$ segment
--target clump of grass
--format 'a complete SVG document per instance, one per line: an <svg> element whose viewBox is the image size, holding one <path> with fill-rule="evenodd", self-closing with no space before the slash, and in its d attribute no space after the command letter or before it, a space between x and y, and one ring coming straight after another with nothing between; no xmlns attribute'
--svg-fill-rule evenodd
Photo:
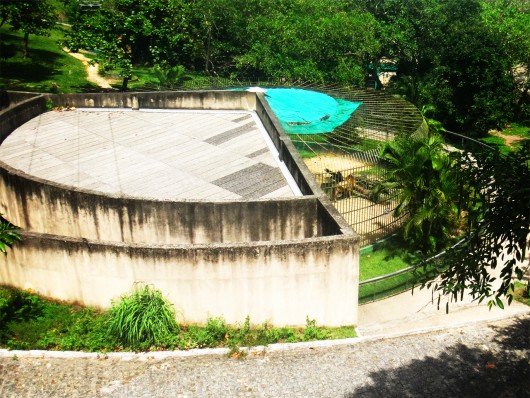
<svg viewBox="0 0 530 398"><path fill-rule="evenodd" d="M303 340L305 341L322 340L327 338L328 337L326 333L318 328L315 319L310 319L307 315L306 318L306 326L304 330Z"/></svg>
<svg viewBox="0 0 530 398"><path fill-rule="evenodd" d="M148 285L136 288L130 294L122 296L120 300L114 303L110 311L109 318L110 316L108 330L110 335L116 337L119 342L134 349L144 349L162 344L171 335L179 331L179 326L176 320L176 316L175 311L172 305L162 294L159 290L155 289Z"/></svg>

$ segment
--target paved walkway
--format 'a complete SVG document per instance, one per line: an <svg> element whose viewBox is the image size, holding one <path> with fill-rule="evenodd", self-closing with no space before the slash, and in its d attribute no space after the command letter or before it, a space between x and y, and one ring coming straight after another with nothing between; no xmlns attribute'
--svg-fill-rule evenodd
<svg viewBox="0 0 530 398"><path fill-rule="evenodd" d="M519 317L391 338L341 340L339 345L299 344L287 350L277 346L269 346L263 351L256 351L242 359L231 359L218 350L207 355L185 356L172 353L162 353L100 356L93 354L69 358L60 352L61 358L54 358L51 353L20 353L0 351L0 397L11 397L204 397L398 397L514 397L521 398L530 396L530 315Z"/></svg>
<svg viewBox="0 0 530 398"><path fill-rule="evenodd" d="M171 200L227 200L290 197L298 190L285 166L277 157L277 152L256 115L250 112L234 111L176 111L76 110L43 113L15 130L0 146L0 159L12 167L39 178L73 187L114 195Z"/></svg>
<svg viewBox="0 0 530 398"><path fill-rule="evenodd" d="M494 307L489 309L486 302L479 304L466 295L462 301L449 303L449 312L446 314L446 300L442 299L438 310L435 299L433 304L431 290L417 288L413 294L406 292L387 299L359 306L359 320L358 333L363 336L386 336L414 332L420 330L425 330L451 327L474 322L495 321L502 318L519 316L530 312L530 307L515 301L510 305L505 305L505 309Z"/></svg>

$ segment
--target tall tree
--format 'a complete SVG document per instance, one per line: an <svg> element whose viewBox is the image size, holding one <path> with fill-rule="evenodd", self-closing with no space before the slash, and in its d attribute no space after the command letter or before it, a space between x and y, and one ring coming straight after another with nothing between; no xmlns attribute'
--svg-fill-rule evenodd
<svg viewBox="0 0 530 398"><path fill-rule="evenodd" d="M439 268L432 271L438 278L429 284L434 290L457 300L468 290L475 299L480 301L489 298L489 305L503 306L502 298L507 296L508 302L512 302L513 279L522 279L523 266L528 267L530 263L521 265L528 249L530 229L530 144L528 140L521 150L505 155L495 152L464 154L459 163L460 185L468 186L467 196L461 198L467 202L468 217L466 242L452 249Z"/></svg>
<svg viewBox="0 0 530 398"><path fill-rule="evenodd" d="M392 59L398 66L397 76L394 80L394 88L418 106L431 105L435 108L433 116L449 128L476 134L485 134L489 128L499 127L510 118L512 109L513 87L507 72L510 67L506 55L506 49L496 32L487 28L481 16L482 8L479 0L413 0L409 1L383 0L373 1L359 0L378 20L378 32L383 50L379 55Z"/></svg>
<svg viewBox="0 0 530 398"><path fill-rule="evenodd" d="M250 42L246 36L248 20L255 13L258 6L256 0L196 0L190 10L191 30L193 46L190 46L191 66L197 70L203 71L209 75L220 75L229 76L235 73L234 58L246 51Z"/></svg>
<svg viewBox="0 0 530 398"><path fill-rule="evenodd" d="M86 12L77 14L79 19L74 22L65 44L70 50L76 52L81 49L95 51L96 55L93 62L98 62L107 67L117 70L123 80L122 88L126 90L128 82L132 75L133 60L141 57L140 53L146 53L142 45L145 40L145 32L149 31L151 27L140 7L141 3L129 0L114 0L105 3L102 8L94 12Z"/></svg>
<svg viewBox="0 0 530 398"><path fill-rule="evenodd" d="M517 117L522 120L530 120L530 1L526 0L484 0L483 5L482 18L488 29L498 37L501 44L506 49L506 58L509 62L510 72L514 87L515 101L515 112Z"/></svg>
<svg viewBox="0 0 530 398"><path fill-rule="evenodd" d="M127 89L128 81L132 77L133 65L137 63L166 63L171 65L178 59L179 49L178 45L183 39L183 23L185 27L184 8L185 2L180 0L110 0L105 2L99 10L92 12L79 13L77 18L64 44L73 51L81 49L94 50L96 54L94 61L103 63L106 67L117 70L123 80L122 89Z"/></svg>
<svg viewBox="0 0 530 398"><path fill-rule="evenodd" d="M367 62L378 50L378 42L375 37L375 20L370 14L353 9L349 1L330 2L322 0L290 0L279 2L268 1L266 8L250 16L247 29L247 39L250 44L248 50L236 59L238 69L253 71L266 77L285 78L292 80L313 81L339 81L359 85L364 79L364 69Z"/></svg>
<svg viewBox="0 0 530 398"><path fill-rule="evenodd" d="M2 20L2 24L9 18L11 25L14 30L19 30L23 32L23 57L26 58L29 53L29 38L30 34L39 35L47 35L48 31L53 27L56 21L56 17L53 6L46 0L20 0L1 4L0 13Z"/></svg>

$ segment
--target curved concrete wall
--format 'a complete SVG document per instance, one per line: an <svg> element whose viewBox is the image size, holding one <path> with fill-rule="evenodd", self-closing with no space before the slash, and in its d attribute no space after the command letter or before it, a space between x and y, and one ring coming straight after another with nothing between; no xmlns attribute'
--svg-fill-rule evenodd
<svg viewBox="0 0 530 398"><path fill-rule="evenodd" d="M233 245L219 245L144 246L106 243L37 234L26 234L23 241L5 256L0 256L0 280L21 288L31 288L47 296L97 307L108 307L113 299L130 290L135 281L149 283L162 291L181 314L181 321L204 323L208 316L222 316L230 323L242 322L248 314L253 323L269 322L276 325L305 325L306 315L320 324L334 326L355 324L357 317L357 279L358 248L350 237L319 238L296 241L270 242L255 242Z"/></svg>
<svg viewBox="0 0 530 398"><path fill-rule="evenodd" d="M322 219L318 215L316 197L308 197L296 199L223 202L174 202L114 197L72 189L26 176L3 165L0 169L0 212L13 223L30 232L44 233L106 241L152 244L194 244L301 239L322 235Z"/></svg>
<svg viewBox="0 0 530 398"><path fill-rule="evenodd" d="M0 260L0 282L21 288L31 288L50 297L101 307L108 307L113 299L130 290L135 282L151 283L166 294L189 322L204 322L208 316L222 315L230 322L242 321L248 314L255 323L267 321L280 325L303 325L307 315L326 325L355 324L357 319L357 301L359 240L315 183L262 96L242 91L200 92L81 94L41 96L27 100L0 112L2 140L15 128L44 111L47 98L55 104L82 107L137 107L203 109L242 109L256 111L278 149L282 158L306 197L293 199L220 202L172 202L108 196L89 191L77 190L33 178L10 168L0 161L0 210L9 220L25 229L25 239Z"/></svg>

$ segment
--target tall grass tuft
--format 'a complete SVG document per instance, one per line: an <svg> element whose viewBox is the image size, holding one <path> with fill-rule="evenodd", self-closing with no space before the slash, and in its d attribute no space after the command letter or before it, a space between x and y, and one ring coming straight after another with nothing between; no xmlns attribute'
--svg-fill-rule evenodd
<svg viewBox="0 0 530 398"><path fill-rule="evenodd" d="M148 285L138 286L129 294L122 296L119 301L113 303L110 313L108 332L111 336L115 337L120 343L135 350L140 349L147 349L152 346L162 345L165 339L179 331L179 326L176 320L176 315L172 304L167 301L160 291Z"/></svg>

